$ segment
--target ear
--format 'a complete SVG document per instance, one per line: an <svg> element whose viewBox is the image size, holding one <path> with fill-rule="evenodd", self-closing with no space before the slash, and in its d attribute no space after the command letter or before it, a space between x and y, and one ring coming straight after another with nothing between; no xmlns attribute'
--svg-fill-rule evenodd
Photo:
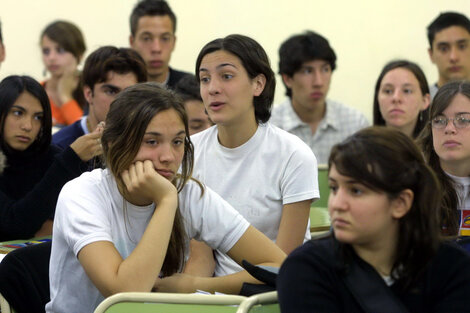
<svg viewBox="0 0 470 313"><path fill-rule="evenodd" d="M285 85L289 88L291 88L292 81L292 77L291 77L286 74L281 74L282 78L283 81Z"/></svg>
<svg viewBox="0 0 470 313"><path fill-rule="evenodd" d="M84 96L86 100L90 106L93 105L92 98L93 100L93 91L89 86L85 85L83 88L83 90Z"/></svg>
<svg viewBox="0 0 470 313"><path fill-rule="evenodd" d="M263 91L266 84L266 78L264 74L259 74L252 80L253 82L253 88L254 86L253 92L254 96L259 96Z"/></svg>
<svg viewBox="0 0 470 313"><path fill-rule="evenodd" d="M435 64L435 61L434 61L432 48L430 48L432 47L428 48L428 52L430 59L433 64Z"/></svg>
<svg viewBox="0 0 470 313"><path fill-rule="evenodd" d="M0 63L4 61L5 59L6 54L5 52L5 48L3 44L4 43L0 43Z"/></svg>
<svg viewBox="0 0 470 313"><path fill-rule="evenodd" d="M430 104L431 100L430 98L430 94L428 93L423 96L423 105L421 106L421 110L424 110L428 108Z"/></svg>
<svg viewBox="0 0 470 313"><path fill-rule="evenodd" d="M401 191L397 198L393 199L392 202L392 217L396 219L400 219L401 218L407 214L411 208L413 202L414 196L414 195L413 191L409 189L404 189L406 190Z"/></svg>
<svg viewBox="0 0 470 313"><path fill-rule="evenodd" d="M129 44L133 49L134 47L134 45L135 39L133 35L130 35L129 38Z"/></svg>

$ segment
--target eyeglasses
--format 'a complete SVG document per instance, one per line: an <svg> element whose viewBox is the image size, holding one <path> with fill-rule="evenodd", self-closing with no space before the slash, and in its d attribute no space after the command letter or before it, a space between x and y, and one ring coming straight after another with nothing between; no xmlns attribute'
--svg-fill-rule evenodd
<svg viewBox="0 0 470 313"><path fill-rule="evenodd" d="M460 114L453 118L448 118L444 116L438 116L432 119L431 124L433 128L437 129L441 129L445 128L448 124L448 121L451 120L456 128L462 129L470 126L470 116L469 112L464 114Z"/></svg>

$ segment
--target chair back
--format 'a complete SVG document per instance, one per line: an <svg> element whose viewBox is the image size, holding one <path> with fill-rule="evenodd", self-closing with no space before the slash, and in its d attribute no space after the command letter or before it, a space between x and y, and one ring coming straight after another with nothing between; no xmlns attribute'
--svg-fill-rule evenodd
<svg viewBox="0 0 470 313"><path fill-rule="evenodd" d="M149 313L157 313L161 312L170 313L185 313L189 312L194 313L235 313L239 304L247 297L231 295L215 295L193 294L159 293L133 292L125 292L116 294L107 298L101 302L99 306L95 309L94 313L126 313L130 312Z"/></svg>

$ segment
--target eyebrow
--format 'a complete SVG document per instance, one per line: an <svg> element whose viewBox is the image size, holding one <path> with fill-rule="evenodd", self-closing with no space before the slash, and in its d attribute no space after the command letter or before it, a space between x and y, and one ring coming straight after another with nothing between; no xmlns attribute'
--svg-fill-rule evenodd
<svg viewBox="0 0 470 313"><path fill-rule="evenodd" d="M15 108L24 112L28 112L27 111L24 107L16 105L12 105L11 109ZM35 115L41 114L44 114L44 112L42 111L39 111L37 112L32 113Z"/></svg>
<svg viewBox="0 0 470 313"><path fill-rule="evenodd" d="M164 136L161 133L157 132L147 132L144 135L160 136ZM174 135L175 137L178 136L184 135L187 133L183 130L180 131Z"/></svg>
<svg viewBox="0 0 470 313"><path fill-rule="evenodd" d="M104 84L100 87L103 89L107 88L112 90L115 91L121 91L121 88L111 84Z"/></svg>
<svg viewBox="0 0 470 313"><path fill-rule="evenodd" d="M218 69L228 66L232 67L236 69L238 69L234 64L230 63L223 63L218 65L217 64L216 69ZM200 68L199 71L202 72L202 71L204 72L208 72L209 70L205 68Z"/></svg>

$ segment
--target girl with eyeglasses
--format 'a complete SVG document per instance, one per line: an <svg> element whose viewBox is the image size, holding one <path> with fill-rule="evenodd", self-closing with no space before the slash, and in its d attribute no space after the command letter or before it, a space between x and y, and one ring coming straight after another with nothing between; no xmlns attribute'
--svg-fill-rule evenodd
<svg viewBox="0 0 470 313"><path fill-rule="evenodd" d="M424 129L418 141L430 166L434 169L442 185L444 195L441 207L443 220L442 226L444 234L470 236L470 108L470 82L462 81L455 81L442 86L436 95L430 108L430 122Z"/></svg>

